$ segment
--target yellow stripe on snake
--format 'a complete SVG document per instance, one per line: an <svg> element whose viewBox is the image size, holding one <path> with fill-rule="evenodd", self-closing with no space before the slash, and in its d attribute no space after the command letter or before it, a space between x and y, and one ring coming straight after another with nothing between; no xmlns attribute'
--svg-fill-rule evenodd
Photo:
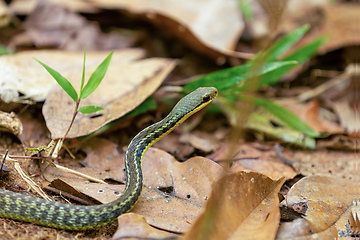
<svg viewBox="0 0 360 240"><path fill-rule="evenodd" d="M90 206L71 205L66 203L54 202L49 201L6 190L0 189L0 217L12 219L41 225L54 228L73 230L83 230L90 229L105 225L116 220L118 216L131 210L138 200L142 190L143 185L142 166L142 159L145 153L150 146L173 130L176 127L190 116L204 107L212 101L217 96L217 92L216 88L210 87L200 88L182 98L168 115L162 120L144 129L133 138L127 150L125 158L125 165L127 181L124 193L116 200L106 204Z"/></svg>

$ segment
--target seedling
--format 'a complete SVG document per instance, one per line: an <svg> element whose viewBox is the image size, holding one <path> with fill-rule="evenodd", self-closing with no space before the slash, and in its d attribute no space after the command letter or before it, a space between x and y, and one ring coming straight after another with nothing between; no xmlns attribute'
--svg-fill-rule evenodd
<svg viewBox="0 0 360 240"><path fill-rule="evenodd" d="M79 108L80 103L81 99L87 98L91 93L95 91L103 79L106 73L113 54L112 51L101 64L97 68L92 74L84 87L85 81L85 67L86 51L86 47L84 50L83 68L81 85L79 95L75 89L69 81L58 72L35 58L34 59L40 63L53 77L69 96L74 100L75 104L75 108L73 116L68 129L61 141L61 143L64 141L71 128L78 113L79 112L86 114L93 113L104 109L98 106L86 106Z"/></svg>

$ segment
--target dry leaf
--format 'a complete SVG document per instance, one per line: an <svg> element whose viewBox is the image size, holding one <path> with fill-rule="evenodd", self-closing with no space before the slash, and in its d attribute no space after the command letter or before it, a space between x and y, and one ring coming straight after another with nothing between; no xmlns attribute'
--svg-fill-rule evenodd
<svg viewBox="0 0 360 240"><path fill-rule="evenodd" d="M121 61L112 60L105 76L98 88L87 98L82 100L80 106L93 105L105 108L99 112L92 114L78 114L68 135L69 139L89 134L97 130L109 122L119 118L135 108L154 92L160 85L165 78L175 66L175 60L159 58L143 59L145 60L131 61L129 59ZM63 137L69 126L74 110L74 102L60 86L55 86L50 92L43 106L43 113L47 125L54 139ZM81 77L68 77L76 89L79 89ZM87 77L96 69L87 68ZM40 61L47 62L40 58Z"/></svg>
<svg viewBox="0 0 360 240"><path fill-rule="evenodd" d="M299 117L303 120L311 127L316 131L322 133L334 134L339 133L344 133L344 129L335 122L332 122L320 116L319 111L319 103L316 101L311 101L305 104L283 104L286 108L290 110Z"/></svg>
<svg viewBox="0 0 360 240"><path fill-rule="evenodd" d="M185 234L184 239L195 239L199 240L220 239L274 239L277 230L280 218L278 193L285 180L281 179L277 181L274 181L262 174L251 172L238 172L225 176L215 183L210 197L206 205L205 211L197 220L189 231Z"/></svg>
<svg viewBox="0 0 360 240"><path fill-rule="evenodd" d="M229 144L224 146L216 152L208 156L207 157L217 162L226 169L227 169L231 172L236 172L246 170L248 170L264 174L272 179L279 179L284 176L287 179L291 179L297 175L297 172L290 166L281 161L274 149L264 149L260 150L253 144L243 144L237 145L235 149L231 149L233 148ZM228 158L230 149L231 150L235 151L231 153L231 161L232 163L230 168L228 168L228 162L226 158Z"/></svg>
<svg viewBox="0 0 360 240"><path fill-rule="evenodd" d="M212 161L205 158L199 157L192 158L185 162L181 163L177 161L169 154L161 150L154 148L150 148L144 155L143 164L144 188L137 205L131 211L143 215L149 224L158 228L165 229L174 232L185 232L198 215L209 196L211 191L211 184L225 174L225 171L217 164ZM124 185L108 185L93 183L75 176L70 176L67 174L63 174L62 180L83 194L85 194L99 202L106 203L114 200L124 191ZM82 172L93 172L93 177L107 176L107 173L99 173L98 169L110 168L116 167L121 176L117 179L124 177L124 161L119 159L117 151L113 146L107 147L105 142L98 142L101 147L95 150L107 160L103 163L94 161L93 156L89 157L93 160L85 161L93 168L79 169ZM115 163L110 163L112 159ZM113 148L113 154L110 153Z"/></svg>
<svg viewBox="0 0 360 240"><path fill-rule="evenodd" d="M341 179L347 179L349 180L354 179L358 176L358 172L357 167L359 160L359 154L355 152L347 151L340 151L320 150L315 151L317 152L305 151L294 151L294 159L296 159L294 166L300 171L302 175L306 176L315 175L332 176Z"/></svg>
<svg viewBox="0 0 360 240"><path fill-rule="evenodd" d="M332 239L339 236L335 224L339 220L341 215L348 209L349 209L355 196L359 196L359 189L357 183L351 181L347 181L333 177L311 176L302 179L291 188L286 197L288 207L296 206L301 203L306 204L307 208L304 218L293 222L284 224L279 230L278 235L278 239L308 239L312 238L325 239ZM349 213L348 217L352 217Z"/></svg>
<svg viewBox="0 0 360 240"><path fill-rule="evenodd" d="M13 55L8 55L0 56L0 85L2 86L0 90L0 97L4 102L20 101L23 99L31 99L35 101L44 101L51 88L57 84L56 82L42 66L32 58L37 58L46 64L59 72L70 81L80 81L81 77L83 60L83 52L75 52L53 51L43 50L41 51L32 51L20 52ZM117 66L142 58L146 53L140 49L124 49L115 51L110 65ZM86 61L87 77L90 77L90 74L105 58L110 52L88 52L86 55Z"/></svg>
<svg viewBox="0 0 360 240"><path fill-rule="evenodd" d="M133 213L127 213L122 215L118 219L118 229L114 235L112 239L127 239L131 238L138 239L170 239L178 237L174 234L157 229L152 227L148 224L143 216Z"/></svg>
<svg viewBox="0 0 360 240"><path fill-rule="evenodd" d="M84 17L77 13L72 12L57 4L53 4L46 1L39 1L35 8L27 18L23 25L24 31L14 36L9 44L9 48L19 48L19 46L30 46L34 45L39 48L44 48L48 47L59 48L70 51L81 51L85 44L88 51L115 49L127 48L132 46L136 38L126 37L119 34L119 32L112 31L108 33L103 33L98 25L94 22L90 22Z"/></svg>
<svg viewBox="0 0 360 240"><path fill-rule="evenodd" d="M219 0L203 1L199 0L195 1L182 1L168 0L164 1L156 0L151 1L141 0L130 1L122 0L112 1L114 0L92 0L99 7L114 9L124 9L132 13L141 15L162 29L180 38L197 51L206 54L220 63L224 63L225 59L222 55L245 56L249 57L249 55L239 53L234 51L237 42L244 28L241 11L238 6L238 2L234 0L225 1Z"/></svg>
<svg viewBox="0 0 360 240"><path fill-rule="evenodd" d="M0 132L2 131L9 132L13 134L18 137L22 134L23 127L21 122L19 118L16 116L14 112L8 113L0 111Z"/></svg>

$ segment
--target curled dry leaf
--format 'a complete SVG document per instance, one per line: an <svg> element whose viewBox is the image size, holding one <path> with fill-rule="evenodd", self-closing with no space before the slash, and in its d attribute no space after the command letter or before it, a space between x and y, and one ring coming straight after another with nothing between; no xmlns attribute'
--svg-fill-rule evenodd
<svg viewBox="0 0 360 240"><path fill-rule="evenodd" d="M79 114L76 118L68 136L70 138L78 137L92 133L111 121L119 118L134 109L155 91L160 85L165 78L175 66L175 60L160 58L156 58L133 61L133 59L125 59L118 61L112 59L107 72L103 80L97 89L87 98L81 101L80 107L90 105L101 106L105 109L93 114ZM63 137L69 126L73 115L74 107L74 103L72 100L60 86L55 86L50 92L44 104L43 113L47 125L51 133L53 139L59 138ZM81 77L80 76L67 78L75 87L75 89L79 89ZM86 76L88 76L96 69L88 67ZM76 60L81 59L80 55ZM44 62L43 59L38 59ZM71 62L71 59L66 60Z"/></svg>
<svg viewBox="0 0 360 240"><path fill-rule="evenodd" d="M132 237L136 239L170 239L178 237L174 234L160 230L150 226L146 221L146 220L143 216L133 213L127 213L122 215L118 219L118 229L114 235L112 239L123 239L121 238L127 239Z"/></svg>
<svg viewBox="0 0 360 240"><path fill-rule="evenodd" d="M302 179L291 188L286 197L288 207L299 206L300 203L305 204L307 209L305 213L305 217L289 223L283 224L279 230L277 238L280 239L308 239L323 236L317 239L333 239L341 236L339 229L345 226L339 226L336 224L344 213L351 207L353 199L360 194L360 190L356 181L345 180L333 177L317 176L310 176ZM346 216L352 219L350 210Z"/></svg>
<svg viewBox="0 0 360 240"><path fill-rule="evenodd" d="M185 234L184 239L189 240L195 239L199 240L220 239L274 239L278 226L280 217L278 193L285 180L281 179L277 181L272 180L266 176L258 173L250 172L237 172L225 176L215 183L210 197L206 205L205 211L197 220L189 231Z"/></svg>
<svg viewBox="0 0 360 240"><path fill-rule="evenodd" d="M22 134L23 127L21 122L19 118L16 116L14 112L8 113L0 111L0 131L4 131L9 132L13 134L18 137Z"/></svg>
<svg viewBox="0 0 360 240"><path fill-rule="evenodd" d="M242 15L236 0L230 0L226 1L218 0L205 1L197 0L190 0L182 1L170 0L164 1L156 0L150 1L140 0L132 1L120 0L116 1L108 0L93 0L92 2L101 7L115 9L124 9L130 12L144 17L159 27L178 37L187 43L197 51L201 52L215 59L220 63L224 63L224 59L223 55L250 57L249 55L239 53L234 51L237 42L244 29L244 23L242 19Z"/></svg>

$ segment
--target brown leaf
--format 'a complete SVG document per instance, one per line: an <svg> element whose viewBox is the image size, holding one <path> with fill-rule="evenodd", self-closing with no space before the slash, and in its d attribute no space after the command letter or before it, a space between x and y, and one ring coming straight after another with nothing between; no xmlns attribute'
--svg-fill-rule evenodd
<svg viewBox="0 0 360 240"><path fill-rule="evenodd" d="M307 239L322 236L318 239L334 239L334 237L338 237L338 233L334 224L339 220L341 215L350 207L355 196L360 194L357 182L354 182L333 177L311 176L302 179L291 188L286 197L288 207L292 207L302 203L307 205L307 210L304 218L284 225L279 230L278 239ZM352 217L349 213L348 216Z"/></svg>
<svg viewBox="0 0 360 240"><path fill-rule="evenodd" d="M68 8L65 9L66 2L62 2L63 6L57 4L53 4L47 1L39 1L35 8L30 14L24 23L23 27L26 31L14 36L9 45L12 48L17 48L20 46L29 46L34 45L39 48L52 47L59 48L70 51L81 51L85 44L88 51L128 48L132 46L135 40L135 39L130 36L126 37L114 31L107 33L103 33L97 23L90 22L84 17L77 13L69 11ZM88 11L91 4L87 4ZM85 9L85 8L81 9L82 13Z"/></svg>
<svg viewBox="0 0 360 240"><path fill-rule="evenodd" d="M297 175L297 172L291 167L286 164L280 160L280 158L275 151L274 148L270 149L261 149L257 148L254 144L242 144L238 145L235 149L231 149L231 145L228 144L224 146L216 152L208 157L218 163L226 169L232 172L236 172L246 170L248 170L264 174L273 179L279 179L284 176L287 179L291 179ZM231 153L232 161L231 167L228 169L228 163L226 159L229 155L230 149L235 152Z"/></svg>
<svg viewBox="0 0 360 240"><path fill-rule="evenodd" d="M176 238L176 235L168 232L162 231L152 227L148 224L143 216L133 213L127 213L122 215L118 219L118 229L114 235L112 239L127 239L131 238L138 239L167 239Z"/></svg>
<svg viewBox="0 0 360 240"><path fill-rule="evenodd" d="M135 108L141 103L157 89L165 78L175 66L175 61L169 59L157 58L140 60L131 62L132 59L120 59L117 55L117 61L113 59L103 80L97 89L87 98L81 101L80 107L89 105L93 105L105 108L98 113L90 114L78 114L68 135L69 139L89 134L97 130L109 122L119 118ZM74 110L74 102L60 86L55 86L48 95L43 107L43 114L53 139L59 138L63 137L69 126ZM76 89L79 89L81 77L68 77ZM87 68L87 72L86 76L89 76L95 69ZM79 58L75 58L74 61L82 58L79 55ZM100 64L100 61L93 64ZM66 60L70 62L71 58ZM46 62L44 59L39 60Z"/></svg>
<svg viewBox="0 0 360 240"><path fill-rule="evenodd" d="M316 175L329 176L336 177L340 179L349 179L347 180L355 179L358 175L358 171L356 167L358 163L358 153L349 151L340 151L320 150L315 151L317 152L303 151L295 151L293 155L296 160L294 166L305 176Z"/></svg>
<svg viewBox="0 0 360 240"><path fill-rule="evenodd" d="M311 127L316 131L322 133L334 134L337 133L344 133L344 129L336 123L328 120L320 116L319 111L319 103L316 101L311 101L305 104L284 104L286 108L290 110L303 120Z"/></svg>
<svg viewBox="0 0 360 240"><path fill-rule="evenodd" d="M161 150L154 148L149 148L144 156L143 163L144 188L138 202L132 210L134 212L143 215L148 223L155 227L168 230L174 232L185 232L200 213L201 209L209 197L211 190L211 184L225 174L225 171L217 164L210 160L200 157L194 157L185 162L181 163L169 154ZM95 183L66 174L67 177L62 179L77 190L100 202L105 203L115 200L124 190L124 185L107 185ZM94 149L107 160L102 163L98 160L97 164L91 156L92 161L86 161L90 167L80 170L83 172L93 172L99 176L106 176L108 173L103 174L97 173L98 169L109 168L116 168L121 175L119 178L123 177L124 159L119 159L113 146L106 147L106 141L99 143L100 148ZM101 150L105 149L103 155Z"/></svg>
<svg viewBox="0 0 360 240"><path fill-rule="evenodd" d="M277 181L274 181L262 174L251 172L238 172L225 176L215 183L210 197L206 205L205 211L197 220L189 231L185 234L184 239L207 239L274 239L278 227L280 215L278 204L279 204L278 193L285 180L281 179Z"/></svg>

